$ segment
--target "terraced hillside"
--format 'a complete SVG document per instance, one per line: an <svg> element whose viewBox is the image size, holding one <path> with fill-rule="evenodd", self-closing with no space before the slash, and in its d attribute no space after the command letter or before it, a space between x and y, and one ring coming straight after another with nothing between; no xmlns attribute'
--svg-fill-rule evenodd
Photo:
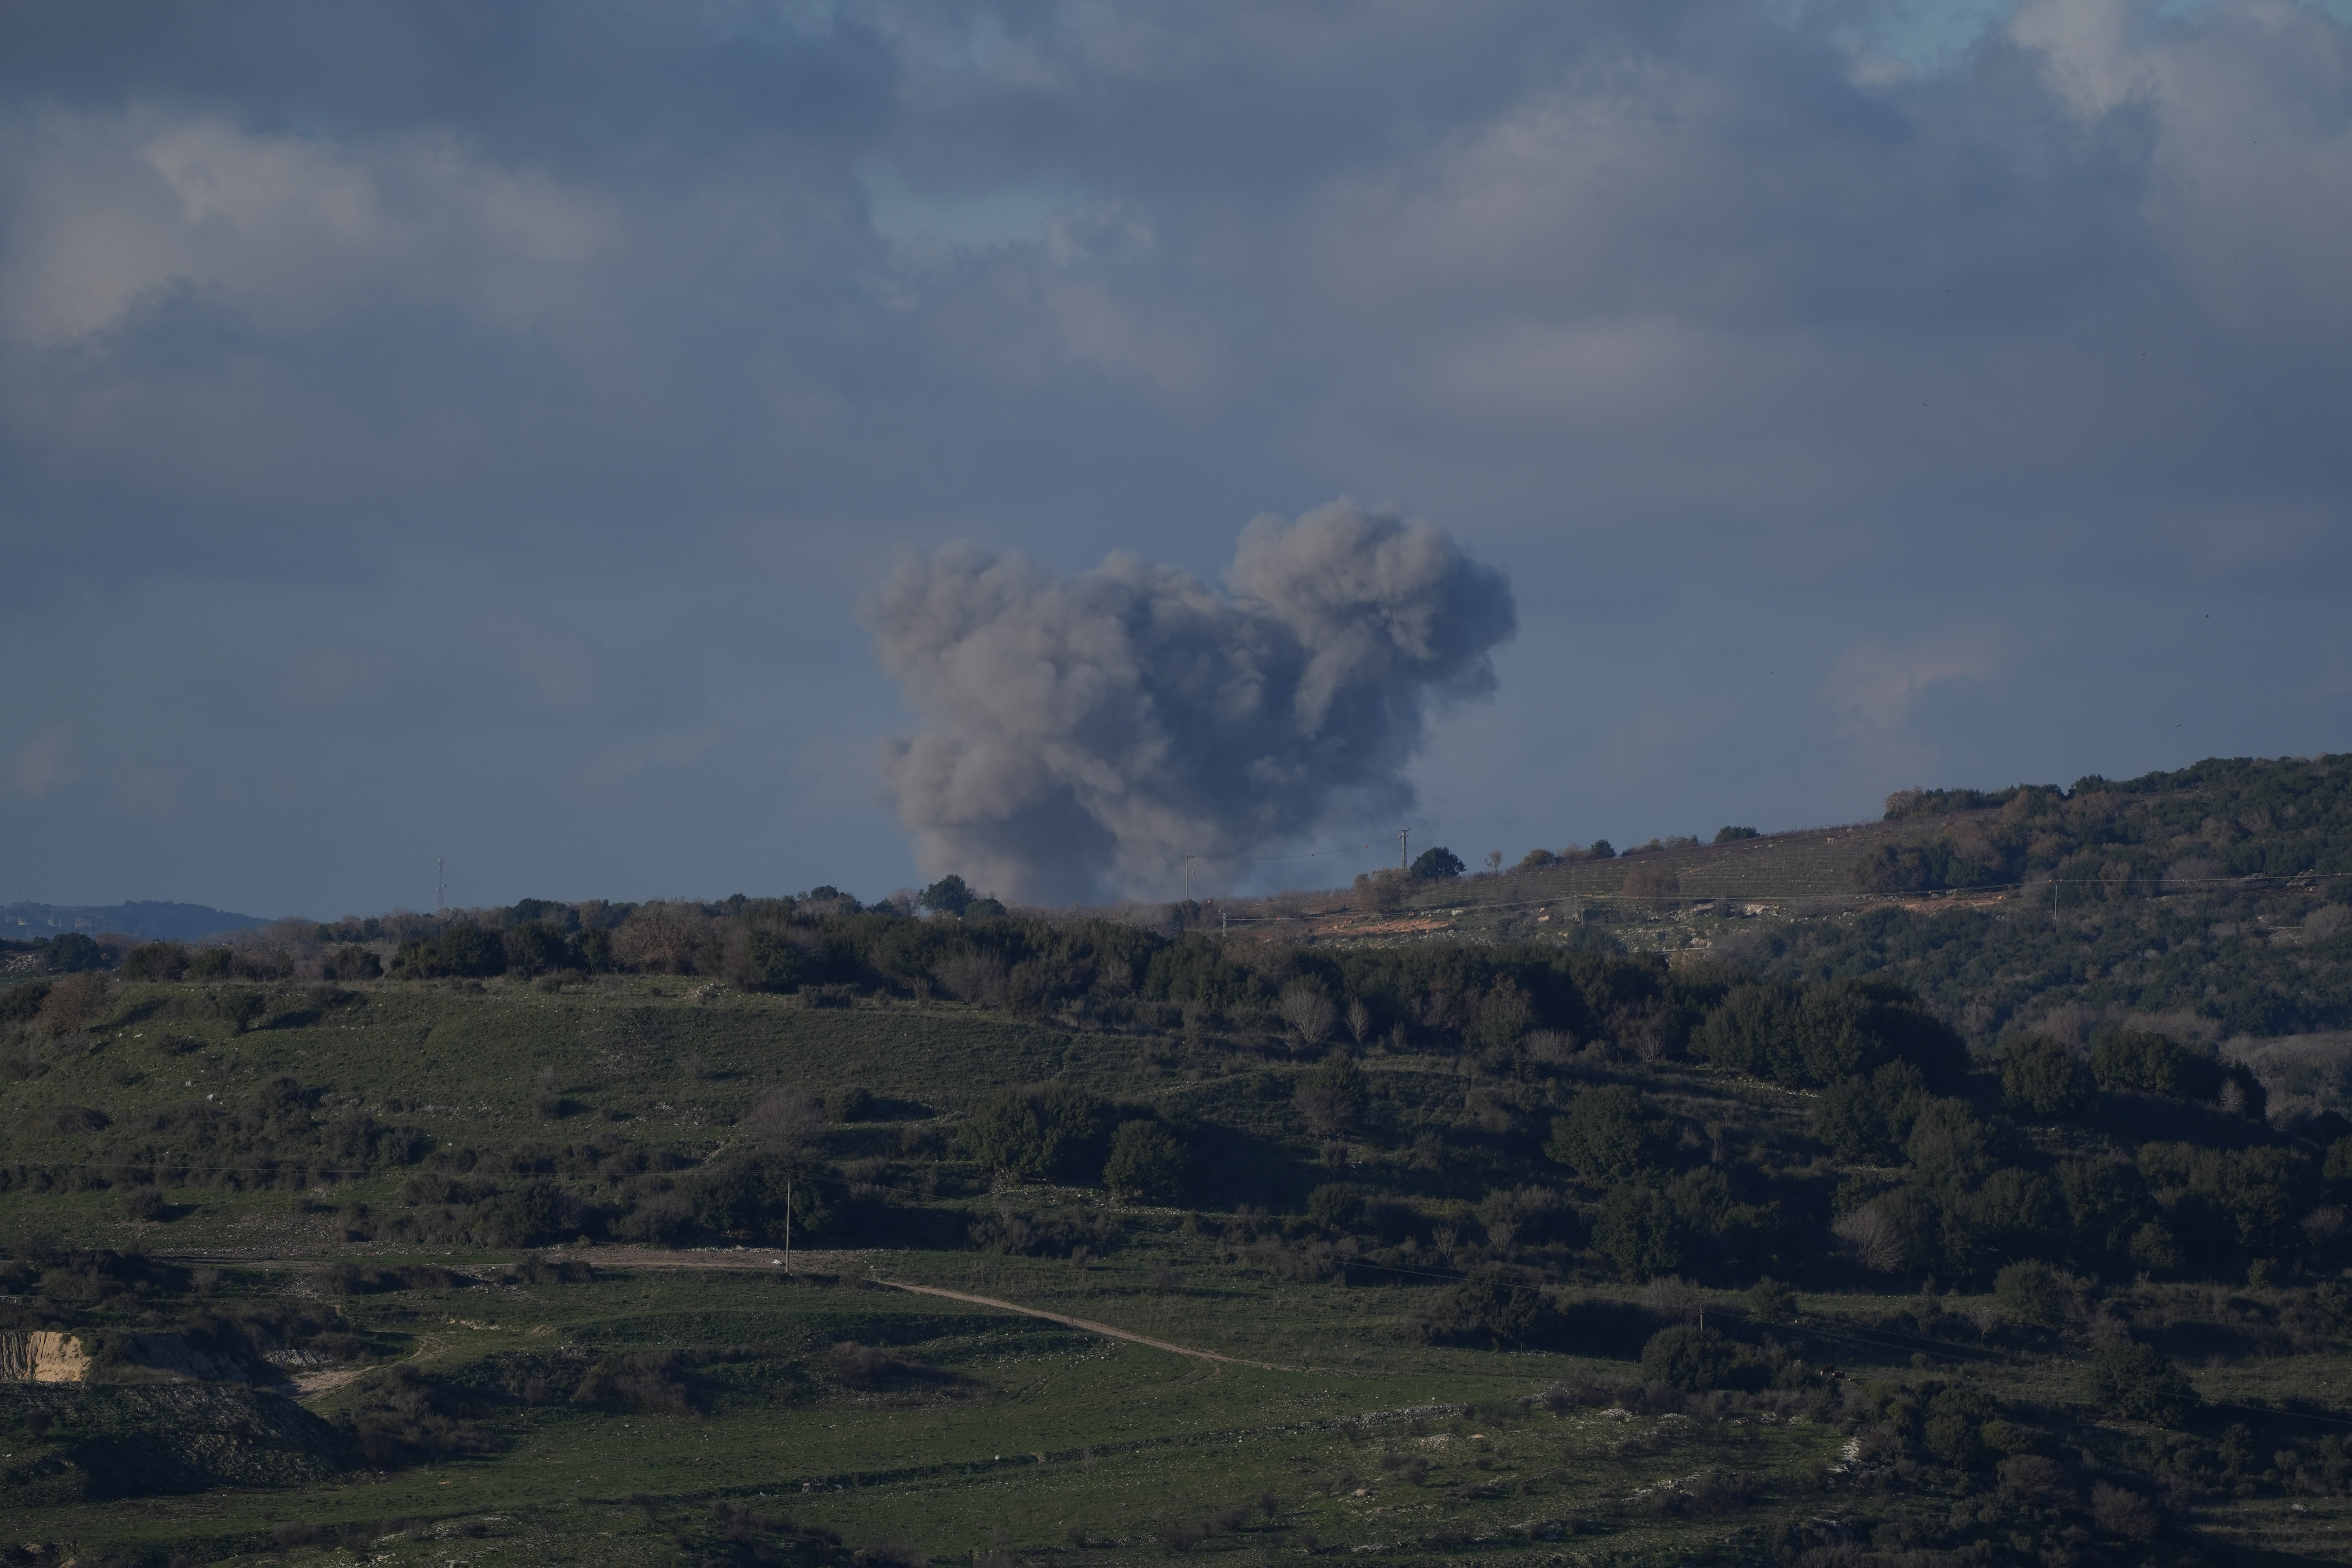
<svg viewBox="0 0 2352 1568"><path fill-rule="evenodd" d="M1872 828L1655 852L1367 895L1389 910L1273 908L1227 935L1182 908L1135 921L860 909L845 898L510 910L272 931L212 949L151 943L0 993L0 1503L23 1561L237 1561L1121 1563L1176 1555L1391 1555L1429 1562L2213 1562L2252 1551L2338 1562L2352 1533L2352 1132L2340 998L2347 955L2328 760L2154 788L1918 799ZM1704 891L1792 865L1819 879L1836 856L1849 890L1819 898Z"/></svg>

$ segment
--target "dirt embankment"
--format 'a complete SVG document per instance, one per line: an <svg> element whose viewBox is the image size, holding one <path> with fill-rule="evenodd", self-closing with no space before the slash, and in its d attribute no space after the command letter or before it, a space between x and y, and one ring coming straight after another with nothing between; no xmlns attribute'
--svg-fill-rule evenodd
<svg viewBox="0 0 2352 1568"><path fill-rule="evenodd" d="M79 1338L52 1330L0 1333L0 1382L50 1384L81 1383L87 1378L91 1361Z"/></svg>

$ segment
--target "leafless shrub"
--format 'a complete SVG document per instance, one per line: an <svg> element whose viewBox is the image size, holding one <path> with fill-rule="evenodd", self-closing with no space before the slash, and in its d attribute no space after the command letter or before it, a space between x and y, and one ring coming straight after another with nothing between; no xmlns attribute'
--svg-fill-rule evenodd
<svg viewBox="0 0 2352 1568"><path fill-rule="evenodd" d="M791 1154L800 1154L811 1145L825 1121L822 1107L807 1094L793 1087L782 1087L763 1092L755 1101L744 1123L750 1135Z"/></svg>
<svg viewBox="0 0 2352 1568"><path fill-rule="evenodd" d="M1351 1108L1347 1095L1339 1086L1325 1083L1307 1082L1299 1085L1294 1094L1294 1104L1309 1133L1318 1138L1331 1138L1346 1131L1352 1120Z"/></svg>
<svg viewBox="0 0 2352 1568"><path fill-rule="evenodd" d="M1276 1014L1310 1047L1319 1045L1329 1036L1336 1019L1334 1005L1318 987L1309 981L1297 979L1285 987L1277 1000Z"/></svg>
<svg viewBox="0 0 2352 1568"><path fill-rule="evenodd" d="M1169 1551L1176 1552L1189 1552L1202 1543L1209 1532L1202 1526L1187 1521L1174 1521L1159 1525L1153 1532L1157 1540Z"/></svg>
<svg viewBox="0 0 2352 1568"><path fill-rule="evenodd" d="M942 989L968 1004L995 1005L1002 1005L1006 972L1001 958L991 950L975 949L946 958L934 967L933 977Z"/></svg>
<svg viewBox="0 0 2352 1568"><path fill-rule="evenodd" d="M711 921L692 902L656 900L639 906L614 934L614 955L625 964L645 972L686 974L711 972L716 967L718 950Z"/></svg>
<svg viewBox="0 0 2352 1568"><path fill-rule="evenodd" d="M1883 1210L1874 1205L1859 1209L1836 1221L1832 1227L1833 1234L1845 1243L1864 1267L1877 1273L1895 1273L1904 1266L1905 1251L1899 1228Z"/></svg>
<svg viewBox="0 0 2352 1568"><path fill-rule="evenodd" d="M1678 1318L1687 1321L1695 1318L1704 1304L1704 1292L1696 1282L1677 1276L1655 1278L1644 1288L1645 1303L1655 1313L1664 1318Z"/></svg>
<svg viewBox="0 0 2352 1568"><path fill-rule="evenodd" d="M1999 1468L2000 1490L2008 1496L2031 1502L2064 1501L2072 1499L2074 1491L2063 1469L2052 1459L2037 1455L2021 1455L2002 1460Z"/></svg>
<svg viewBox="0 0 2352 1568"><path fill-rule="evenodd" d="M80 1029L96 1021L108 1011L111 999L109 978L100 972L89 971L64 977L51 984L39 1010L39 1020L55 1033Z"/></svg>
<svg viewBox="0 0 2352 1568"><path fill-rule="evenodd" d="M1554 1030L1535 1030L1527 1035L1522 1042L1524 1052L1529 1060L1545 1065L1561 1065L1572 1059L1578 1052L1578 1043L1572 1035Z"/></svg>
<svg viewBox="0 0 2352 1568"><path fill-rule="evenodd" d="M1644 912L1659 912L1670 908L1682 890L1678 875L1671 866L1653 863L1637 866L1628 873L1622 889L1623 894Z"/></svg>
<svg viewBox="0 0 2352 1568"><path fill-rule="evenodd" d="M1394 868L1357 876L1353 886L1352 897L1357 908L1365 912L1388 912L1402 908L1413 884L1408 872Z"/></svg>
<svg viewBox="0 0 2352 1568"><path fill-rule="evenodd" d="M2092 1510L2099 1528L2130 1540L2145 1542L2154 1539L2161 1528L2161 1518L2156 1506L2147 1498L2135 1491L2102 1481L2093 1485Z"/></svg>

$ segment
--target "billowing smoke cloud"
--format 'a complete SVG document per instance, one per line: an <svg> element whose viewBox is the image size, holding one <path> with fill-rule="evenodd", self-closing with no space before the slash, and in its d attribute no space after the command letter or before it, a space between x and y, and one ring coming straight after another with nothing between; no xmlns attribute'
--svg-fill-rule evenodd
<svg viewBox="0 0 2352 1568"><path fill-rule="evenodd" d="M886 744L882 768L926 874L955 873L1005 896L1048 902L1083 901L1118 893L1165 897L1179 877L1180 854L1233 858L1409 806L1412 791L1403 773L1432 704L1486 695L1495 685L1490 651L1515 630L1513 595L1501 572L1469 560L1443 529L1340 500L1289 521L1263 515L1244 530L1222 595L1189 574L1120 552L1076 579L1061 579L1022 557L965 543L901 558L887 584L859 605L882 663L935 729Z"/></svg>

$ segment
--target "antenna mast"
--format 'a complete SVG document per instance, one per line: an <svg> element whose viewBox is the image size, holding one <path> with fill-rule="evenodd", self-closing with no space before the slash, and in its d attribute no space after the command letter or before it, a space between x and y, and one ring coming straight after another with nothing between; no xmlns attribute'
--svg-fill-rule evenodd
<svg viewBox="0 0 2352 1568"><path fill-rule="evenodd" d="M436 857L436 879L435 910L436 917L446 913L445 861L443 858Z"/></svg>

